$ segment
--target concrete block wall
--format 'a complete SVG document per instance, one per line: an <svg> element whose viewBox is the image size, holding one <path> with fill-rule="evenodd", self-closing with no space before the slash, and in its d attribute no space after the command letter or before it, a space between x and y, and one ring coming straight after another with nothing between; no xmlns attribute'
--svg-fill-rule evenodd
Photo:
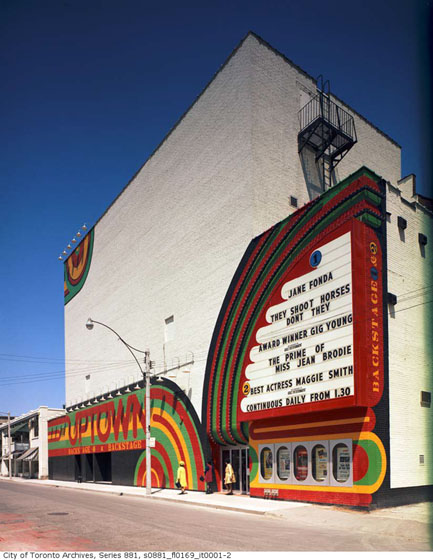
<svg viewBox="0 0 433 560"><path fill-rule="evenodd" d="M248 35L194 104L95 226L95 237L92 263L84 288L65 306L66 405L78 402L141 377L137 364L112 333L96 325L91 333L84 328L88 317L110 325L131 345L141 349L149 349L157 371L194 359L194 364L176 371L175 381L190 395L197 412L201 416L203 379L210 340L229 283L250 240L293 211L289 203L290 194L298 198L298 208L318 194L307 187L297 144L299 110L315 87L314 80L253 35ZM341 179L365 164L392 180L399 177L399 148L382 134L356 116L360 139L353 156L340 164ZM164 343L165 320L174 315L174 340Z"/></svg>
<svg viewBox="0 0 433 560"><path fill-rule="evenodd" d="M215 322L227 288L245 248L253 235L253 227L250 154L250 115L249 62L250 50L240 49L230 60L182 120L96 225L93 257L88 278L82 290L65 308L66 326L66 360L85 359L83 367L91 376L89 393L102 391L132 377L140 378L140 371L127 351L109 331L97 326L90 333L84 328L88 316L110 325L130 344L140 349L149 348L158 372L164 369L164 356L167 367L195 358L189 373L180 371L175 381L190 392L196 411L201 414L201 399L206 357ZM82 375L73 373L77 368L68 366L66 403L85 397ZM165 319L174 315L175 338L164 346ZM124 358L125 364L114 364Z"/></svg>
<svg viewBox="0 0 433 560"><path fill-rule="evenodd" d="M397 184L401 177L401 149L399 145L339 100L335 98L335 102L354 117L356 132L358 141L338 165L336 168L336 176L337 182L342 180L355 170L364 165L371 169L380 176L391 182L393 184Z"/></svg>
<svg viewBox="0 0 433 560"><path fill-rule="evenodd" d="M388 291L397 296L397 305L388 305L389 341L390 435L390 462L391 488L398 488L433 484L433 456L432 452L433 430L433 408L421 407L420 400L421 391L433 392L432 365L432 352L433 304L431 300L433 272L433 215L417 203L412 196L412 185L405 181L395 188L388 184L387 201L388 221L387 225L388 255ZM418 233L426 234L428 242L424 249L418 242ZM407 220L407 227L404 231L398 227L398 215ZM424 463L420 463L420 456L424 456Z"/></svg>
<svg viewBox="0 0 433 560"><path fill-rule="evenodd" d="M37 410L31 411L13 419L12 421L15 425L23 421L37 420L38 424L38 434L36 437L34 426L29 430L29 448L38 448L38 478L43 479L48 478L48 420L61 416L66 412L62 409L50 408L46 406L40 406ZM2 442L3 456L9 449L8 427L6 422L2 427L0 434ZM8 459L0 459L0 476L9 476L9 464ZM10 439L13 440L12 434Z"/></svg>
<svg viewBox="0 0 433 560"><path fill-rule="evenodd" d="M34 447L38 446L39 450L39 459L38 463L39 471L38 475L40 479L48 479L49 474L48 469L48 421L52 419L63 415L65 411L61 409L52 409L42 405L38 410L39 414L38 418L39 426L39 433L38 438L31 439L30 447Z"/></svg>
<svg viewBox="0 0 433 560"><path fill-rule="evenodd" d="M274 223L283 219L294 210L289 204L290 194L298 198L298 208L323 192L314 155L305 149L302 154L298 154L299 112L317 92L315 80L266 44L250 36L246 43L251 46L251 74L252 144L253 188L255 195L255 221L259 234ZM336 168L335 181L340 181L364 165L396 185L401 176L401 148L385 134L340 100L331 95L332 100L354 117L358 141Z"/></svg>

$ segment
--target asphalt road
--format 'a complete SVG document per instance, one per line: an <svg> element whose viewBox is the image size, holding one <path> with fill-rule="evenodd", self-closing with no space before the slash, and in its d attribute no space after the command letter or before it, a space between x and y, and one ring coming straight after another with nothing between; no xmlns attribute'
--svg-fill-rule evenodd
<svg viewBox="0 0 433 560"><path fill-rule="evenodd" d="M296 524L284 519L271 518L261 515L225 511L136 497L107 494L97 492L0 481L0 551L291 551L408 551L429 550L427 543L409 542L406 538L387 535L358 533L326 528L326 519L317 527L306 527L300 522Z"/></svg>

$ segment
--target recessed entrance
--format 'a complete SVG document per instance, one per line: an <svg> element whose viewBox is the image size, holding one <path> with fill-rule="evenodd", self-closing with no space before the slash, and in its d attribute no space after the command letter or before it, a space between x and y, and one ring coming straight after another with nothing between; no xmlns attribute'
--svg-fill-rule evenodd
<svg viewBox="0 0 433 560"><path fill-rule="evenodd" d="M223 482L224 484L225 462L228 461L231 463L236 477L236 481L233 485L233 491L240 494L249 494L249 447L243 447L223 448L222 455L221 473Z"/></svg>

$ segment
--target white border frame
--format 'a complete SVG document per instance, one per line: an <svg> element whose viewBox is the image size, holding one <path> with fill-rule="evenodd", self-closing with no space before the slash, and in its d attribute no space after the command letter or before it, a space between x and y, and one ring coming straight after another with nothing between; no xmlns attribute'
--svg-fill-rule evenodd
<svg viewBox="0 0 433 560"><path fill-rule="evenodd" d="M330 440L330 455L329 453L330 461L330 467L333 466L333 452L335 447L340 444L344 444L348 447L350 456L350 474L348 479L344 482L339 482L334 478L332 469L330 469L329 481L329 485L339 487L349 487L353 486L353 441L350 439L338 439L336 440Z"/></svg>
<svg viewBox="0 0 433 560"><path fill-rule="evenodd" d="M353 487L353 441L349 439L323 440L319 439L311 441L298 441L271 443L262 443L258 445L258 458L259 484L270 484L279 486L284 485L309 486ZM338 482L333 475L333 452L335 447L340 444L345 444L349 450L350 458L350 475L346 482ZM316 445L323 445L328 453L327 466L327 475L324 481L317 481L313 478L312 467L312 451ZM294 475L294 452L298 446L302 446L306 449L308 454L307 473L306 479L301 481L296 479ZM283 447L288 448L290 455L290 475L288 479L284 480L279 477L278 472L277 454L279 449ZM261 466L261 455L264 448L270 449L272 453L272 476L268 479L263 478Z"/></svg>

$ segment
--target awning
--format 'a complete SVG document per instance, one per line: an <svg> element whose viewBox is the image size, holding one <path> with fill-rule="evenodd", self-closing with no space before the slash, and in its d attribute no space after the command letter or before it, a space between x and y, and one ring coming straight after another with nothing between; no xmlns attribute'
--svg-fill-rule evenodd
<svg viewBox="0 0 433 560"><path fill-rule="evenodd" d="M22 460L31 461L37 459L38 455L38 448L30 448L17 458L18 461Z"/></svg>
<svg viewBox="0 0 433 560"><path fill-rule="evenodd" d="M11 454L11 459L15 459L23 452L21 451L13 451ZM8 452L4 455L3 455L2 459L5 460L9 459L9 454Z"/></svg>
<svg viewBox="0 0 433 560"><path fill-rule="evenodd" d="M14 434L19 431L24 432L29 432L28 419L25 420L25 421L15 424L17 425L12 425L10 431L11 435Z"/></svg>

